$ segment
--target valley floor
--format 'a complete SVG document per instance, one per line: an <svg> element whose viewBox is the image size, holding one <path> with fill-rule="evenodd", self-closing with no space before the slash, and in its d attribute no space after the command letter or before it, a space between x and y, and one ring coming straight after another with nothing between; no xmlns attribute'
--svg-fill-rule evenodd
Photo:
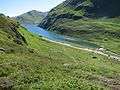
<svg viewBox="0 0 120 90"><path fill-rule="evenodd" d="M17 44L9 45L13 50L9 52L0 51L0 88L5 88L3 87L9 88L13 88L16 90L109 90L111 89L116 90L120 88L119 84L120 82L120 62L111 58L109 58L105 56L98 53L93 53L92 51L86 50L68 45L60 43L60 44L52 42L29 32L29 31L25 30L21 27L20 26L19 31L24 37L25 38L28 45L21 45ZM7 45L4 49L8 48L8 46ZM7 38L6 41L7 43ZM5 40L0 40L3 41Z"/></svg>

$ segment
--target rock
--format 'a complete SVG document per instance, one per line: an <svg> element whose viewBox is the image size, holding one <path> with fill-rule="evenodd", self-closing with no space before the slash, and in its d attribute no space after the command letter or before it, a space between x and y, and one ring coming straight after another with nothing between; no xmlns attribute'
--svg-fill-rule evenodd
<svg viewBox="0 0 120 90"><path fill-rule="evenodd" d="M14 42L16 42L18 44L23 44L23 43L27 44L26 40L25 39L17 30L19 27L19 26L12 23L12 25L11 30L15 33L18 40L14 40Z"/></svg>
<svg viewBox="0 0 120 90"><path fill-rule="evenodd" d="M63 65L67 67L71 65L66 63Z"/></svg>
<svg viewBox="0 0 120 90"><path fill-rule="evenodd" d="M6 49L2 48L0 48L0 51L6 51Z"/></svg>
<svg viewBox="0 0 120 90"><path fill-rule="evenodd" d="M56 16L57 19L64 18L73 19L78 20L76 19L81 19L82 17L81 16L77 16L71 13L66 13Z"/></svg>
<svg viewBox="0 0 120 90"><path fill-rule="evenodd" d="M0 80L0 90L14 90L14 86L13 81L12 81L8 79L3 78L3 79Z"/></svg>
<svg viewBox="0 0 120 90"><path fill-rule="evenodd" d="M98 58L94 56L94 57L91 58L96 59Z"/></svg>
<svg viewBox="0 0 120 90"><path fill-rule="evenodd" d="M30 54L31 53L35 53L34 50L35 49L29 49Z"/></svg>

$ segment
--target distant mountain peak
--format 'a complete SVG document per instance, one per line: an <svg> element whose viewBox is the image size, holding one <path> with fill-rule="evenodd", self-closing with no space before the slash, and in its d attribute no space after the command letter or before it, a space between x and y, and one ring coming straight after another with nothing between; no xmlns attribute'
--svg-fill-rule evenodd
<svg viewBox="0 0 120 90"><path fill-rule="evenodd" d="M41 12L36 10L32 10L28 12L16 17L13 17L13 19L17 21L21 24L39 24L42 19L45 18L48 12Z"/></svg>

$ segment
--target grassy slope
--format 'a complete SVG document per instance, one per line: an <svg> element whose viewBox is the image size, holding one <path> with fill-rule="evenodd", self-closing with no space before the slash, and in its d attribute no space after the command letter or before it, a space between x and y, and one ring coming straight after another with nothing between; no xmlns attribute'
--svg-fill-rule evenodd
<svg viewBox="0 0 120 90"><path fill-rule="evenodd" d="M61 19L63 20L55 21L57 22L53 24L56 25L50 30L55 30L55 31L55 32L60 33L59 30L63 29L68 31L64 34L71 36L79 38L88 40L93 41L98 43L106 49L113 52L118 53L116 54L120 55L120 51L119 46L120 46L119 33L120 31L119 30L120 24L118 23L113 23L109 22L109 19L108 22L103 21L103 19L97 20L92 20L86 19L86 21L82 20L79 20L75 21L77 20L65 19ZM58 28L58 32L57 30L53 28Z"/></svg>
<svg viewBox="0 0 120 90"><path fill-rule="evenodd" d="M120 55L120 48L119 50L120 43L120 17L108 18L110 16L106 15L101 16L103 17L96 18L94 18L98 16L93 16L95 17L91 18L84 16L88 13L88 14L95 14L97 12L89 13L90 11L90 10L87 12L87 10L83 8L88 7L93 7L93 3L89 0L72 0L75 1L79 2L78 3L74 5L70 5L70 4L64 6L65 2L63 4L61 4L53 9L51 11L46 18L42 21L41 25L43 28L47 28L48 30L55 31L55 32L71 36L80 38L82 39L91 40L95 42L97 42L102 46L110 51L114 52ZM69 18L65 16L65 18L57 18L61 15L63 15L64 14L73 14L75 16L79 16L83 17L81 19L77 19ZM116 11L120 9L118 9L111 9L107 11ZM82 7L82 9L76 10L77 7ZM115 5L111 3L110 5L114 7L115 7ZM109 15L114 15L114 13L110 13ZM97 15L99 15L105 12L102 12ZM103 3L106 1L102 0ZM67 0L66 2L69 1L71 0ZM81 1L83 2L81 3L80 1ZM109 8L109 7L107 8L108 10ZM106 2L108 2L107 0ZM107 5L105 6L107 7Z"/></svg>
<svg viewBox="0 0 120 90"><path fill-rule="evenodd" d="M119 71L120 66L120 62L109 59L108 58L101 55L96 54L80 50L75 49L65 46L50 42L50 41L45 40L38 36L24 29L23 27L19 26L18 30L25 38L28 44L28 46L23 44L23 45L15 43L12 39L8 39L8 35L5 31L4 33L4 28L0 28L0 39L0 47L3 47L7 49L8 47L13 49L13 51L5 52L0 51L0 87L0 89L2 84L1 83L5 80L12 80L14 85L14 89L34 90L38 89L43 90L95 90L106 90L110 89L106 86L103 85L105 84L109 86L114 84L120 77L120 69ZM69 64L69 66L65 66L64 64ZM98 57L94 60L93 57ZM102 82L105 81L106 79L106 82Z"/></svg>

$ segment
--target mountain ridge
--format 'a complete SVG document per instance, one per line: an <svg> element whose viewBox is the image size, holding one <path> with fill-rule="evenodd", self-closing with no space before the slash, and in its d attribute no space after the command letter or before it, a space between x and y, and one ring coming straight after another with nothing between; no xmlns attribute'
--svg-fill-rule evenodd
<svg viewBox="0 0 120 90"><path fill-rule="evenodd" d="M41 20L46 17L46 16L48 12L41 12L36 10L33 10L29 11L25 13L15 17L12 17L13 19L17 21L21 24L36 24L40 23Z"/></svg>
<svg viewBox="0 0 120 90"><path fill-rule="evenodd" d="M120 50L116 49L119 47L120 43L120 31L119 27L120 23L120 5L119 7L120 2L119 0L113 1L115 0L105 0L107 1L101 0L67 0L65 1L56 7L51 10L48 14L42 21L39 25L41 27L46 29L50 31L53 31L60 34L66 35L92 41L99 43L99 44L107 49L119 54L120 52ZM109 46L110 41L112 43L114 43L114 45Z"/></svg>

